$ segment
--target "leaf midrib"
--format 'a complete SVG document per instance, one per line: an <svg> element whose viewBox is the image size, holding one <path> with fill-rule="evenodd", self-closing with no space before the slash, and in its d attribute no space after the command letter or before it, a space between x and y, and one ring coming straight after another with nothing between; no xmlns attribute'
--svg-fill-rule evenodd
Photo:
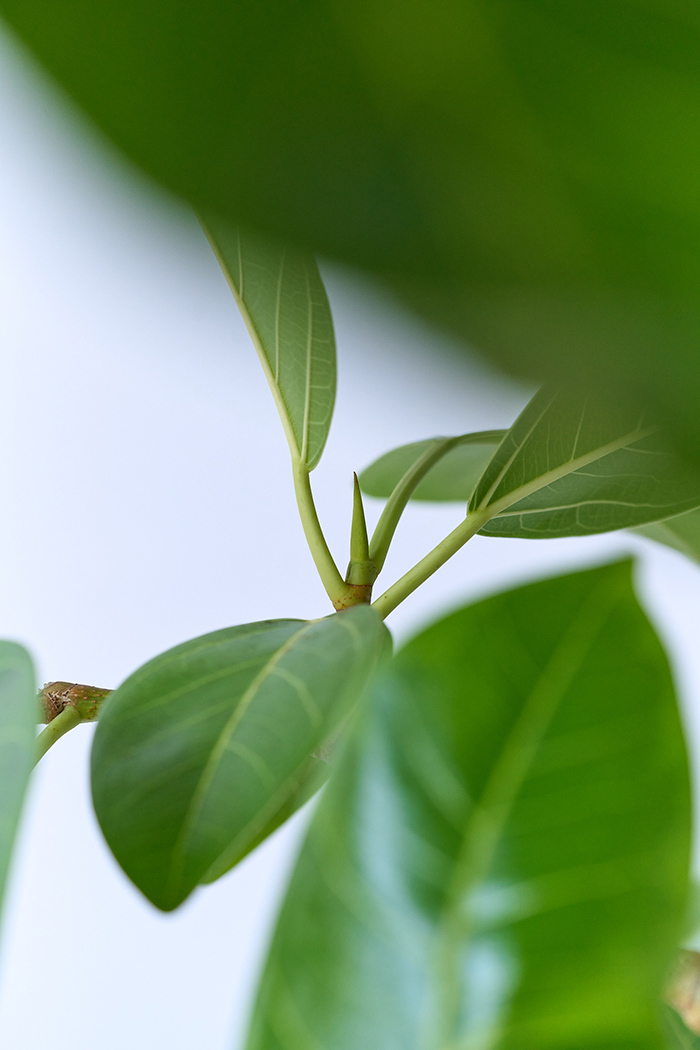
<svg viewBox="0 0 700 1050"><path fill-rule="evenodd" d="M172 858L165 886L166 896L172 890L173 884L180 875L187 845L197 819L205 802L208 791L215 776L229 741L255 698L283 656L293 647L296 642L314 626L316 621L311 621L296 632L278 649L256 676L243 694L227 722L219 734L199 779L191 800L183 819L182 826L172 850Z"/></svg>
<svg viewBox="0 0 700 1050"><path fill-rule="evenodd" d="M654 433L655 427L636 430L597 448L579 457L570 460L556 468L542 474L490 504L483 501L467 514L475 518L483 517L485 523L526 497L558 481L584 467L642 439ZM492 493L495 489L495 484L488 490ZM513 462L515 457L510 457L509 466ZM498 484L506 474L502 472ZM520 445L517 450L518 454L524 446Z"/></svg>
<svg viewBox="0 0 700 1050"><path fill-rule="evenodd" d="M505 740L495 762L480 800L475 803L464 832L462 846L446 896L436 947L436 969L438 996L443 1008L434 1031L440 1032L436 1045L445 1050L452 1041L448 1036L448 1028L455 1016L458 991L454 958L460 944L468 938L469 926L460 913L465 895L485 877L513 807L542 740L560 703L590 649L619 600L617 593L604 600L607 584L603 583L594 588L543 669ZM445 1010L446 988L451 993ZM529 747L522 747L523 742L530 736Z"/></svg>

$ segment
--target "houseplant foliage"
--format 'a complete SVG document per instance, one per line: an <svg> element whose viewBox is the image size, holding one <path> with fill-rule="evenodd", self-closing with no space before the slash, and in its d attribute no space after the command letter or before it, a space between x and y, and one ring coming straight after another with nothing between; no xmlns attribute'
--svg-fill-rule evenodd
<svg viewBox="0 0 700 1050"><path fill-rule="evenodd" d="M466 337L482 351L538 380L584 375L653 413L688 455L700 460L699 279L697 257L699 235L700 11L694 0L511 0L434 3L412 0L400 6L387 0L291 0L279 5L230 0L123 2L82 0L0 0L0 15L86 113L138 165L202 211L381 274L415 309Z"/></svg>
<svg viewBox="0 0 700 1050"><path fill-rule="evenodd" d="M0 825L0 871L5 872L34 747L39 757L78 722L98 720L92 752L92 798L105 839L125 873L154 905L167 912L233 867L330 780L313 817L284 903L253 1013L248 1050L485 1047L542 1050L564 1046L643 1049L692 1046L693 1036L675 1012L660 1009L664 986L683 930L688 893L691 811L686 751L671 674L661 645L634 594L629 560L521 587L465 607L434 624L394 655L384 619L476 534L544 538L585 535L625 528L674 531L700 514L700 479L668 445L657 422L623 402L601 401L595 389L549 384L538 392L508 430L426 438L387 453L354 478L348 570L338 569L316 512L310 479L329 434L336 389L336 351L329 303L314 259L228 225L210 213L202 222L258 352L286 433L301 524L333 610L315 621L276 619L223 628L154 657L113 691L62 682L49 683L41 693L46 726L34 746L35 703L29 658L11 642L0 647L0 738L6 782ZM377 585L392 540L413 498L461 503L452 532L383 592ZM386 501L370 537L363 492Z"/></svg>

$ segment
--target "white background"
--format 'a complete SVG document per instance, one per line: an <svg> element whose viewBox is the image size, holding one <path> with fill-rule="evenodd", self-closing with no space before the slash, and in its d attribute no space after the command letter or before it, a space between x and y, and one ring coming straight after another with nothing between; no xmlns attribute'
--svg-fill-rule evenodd
<svg viewBox="0 0 700 1050"><path fill-rule="evenodd" d="M265 381L227 287L195 219L181 205L161 195L95 139L0 38L0 337L2 341L0 439L0 634L30 646L41 680L62 679L113 687L145 660L180 641L223 626L277 616L314 617L327 610L296 517L286 446ZM112 861L92 815L86 774L91 729L82 727L60 742L42 763L29 798L6 910L0 993L0 1046L13 1050L227 1050L240 1045L255 977L304 818L283 830L226 878L198 894L174 915L160 915L139 896ZM509 425L531 391L489 371L355 277L326 265L324 269L335 317L339 352L339 397L327 454L313 477L323 524L339 563L346 563L352 473L392 446L420 438ZM476 539L389 620L399 640L445 609L512 584L632 551L640 556L639 589L672 654L692 735L700 741L700 571L674 553L621 534L588 540L526 541ZM417 506L402 525L384 575L390 583L458 522L462 508Z"/></svg>

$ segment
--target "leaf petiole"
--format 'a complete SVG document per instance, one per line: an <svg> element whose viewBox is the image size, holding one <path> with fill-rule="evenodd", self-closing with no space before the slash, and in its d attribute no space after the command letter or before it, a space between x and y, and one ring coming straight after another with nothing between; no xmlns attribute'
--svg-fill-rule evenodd
<svg viewBox="0 0 700 1050"><path fill-rule="evenodd" d="M317 513L312 493L308 468L296 457L292 455L292 464L295 493L299 512L307 543L320 578L328 595L336 610L358 603L356 589L344 581L335 563L324 536Z"/></svg>
<svg viewBox="0 0 700 1050"><path fill-rule="evenodd" d="M393 585L371 604L383 619L455 554L470 539L482 528L491 515L482 511L469 515L431 551Z"/></svg>

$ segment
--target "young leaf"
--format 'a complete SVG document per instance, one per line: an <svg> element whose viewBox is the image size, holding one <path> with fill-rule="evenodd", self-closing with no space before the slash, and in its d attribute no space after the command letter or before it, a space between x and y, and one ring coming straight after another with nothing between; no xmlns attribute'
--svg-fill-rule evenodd
<svg viewBox="0 0 700 1050"><path fill-rule="evenodd" d="M194 639L159 656L134 673L107 700L98 724L92 755L92 783L95 811L109 846L128 876L154 904L166 911L177 907L202 879L227 870L248 851L302 787L313 752L338 730L357 700L375 666L387 633L378 615L369 606L359 606L319 621L277 620L239 626Z"/></svg>
<svg viewBox="0 0 700 1050"><path fill-rule="evenodd" d="M415 468L422 458L434 451L437 457L411 494L411 498L426 501L467 501L482 473L506 432L502 431L486 431L453 438L436 438L413 443L399 447L380 457L359 475L360 484L364 492L373 497L389 498L396 486L409 471Z"/></svg>
<svg viewBox="0 0 700 1050"><path fill-rule="evenodd" d="M638 534L666 545L684 554L696 562L700 563L700 510L696 509L674 517L635 529Z"/></svg>
<svg viewBox="0 0 700 1050"><path fill-rule="evenodd" d="M488 520L480 530L484 535L535 538L583 535L615 530L657 521L700 505L700 475L690 470L682 460L665 449L656 429L648 426L622 408L615 412L587 395L585 391L541 389L528 404L502 442L479 481L469 505L469 514Z"/></svg>
<svg viewBox="0 0 700 1050"><path fill-rule="evenodd" d="M254 236L232 228L209 215L203 225L250 333L275 399L293 456L311 471L320 459L329 432L336 392L336 358L334 332L329 303L317 265L313 257L292 252Z"/></svg>
<svg viewBox="0 0 700 1050"><path fill-rule="evenodd" d="M380 675L311 825L279 920L255 1010L248 1050L423 1050L428 1047L552 1050L565 1047L659 1050L657 1003L684 913L690 846L690 788L683 737L666 657L631 588L629 563L620 563L520 588L459 611L417 636Z"/></svg>
<svg viewBox="0 0 700 1050"><path fill-rule="evenodd" d="M0 903L3 894L22 805L33 763L36 726L39 716L32 662L26 651L15 643L0 640L0 764L2 791L0 798Z"/></svg>

